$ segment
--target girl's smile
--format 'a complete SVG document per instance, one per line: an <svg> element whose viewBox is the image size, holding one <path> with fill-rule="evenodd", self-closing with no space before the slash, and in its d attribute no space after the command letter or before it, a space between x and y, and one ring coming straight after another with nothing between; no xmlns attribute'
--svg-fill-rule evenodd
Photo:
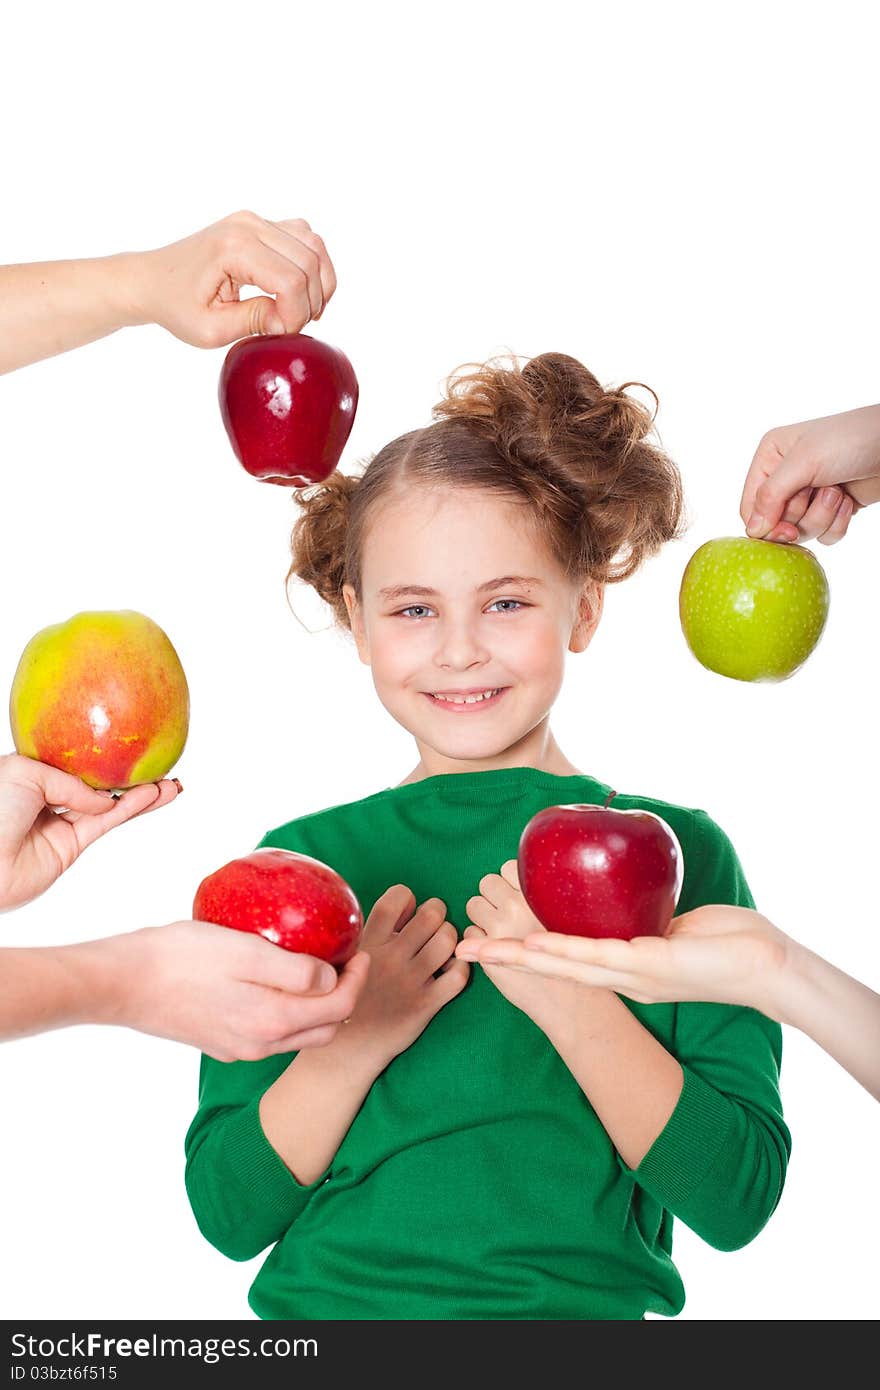
<svg viewBox="0 0 880 1390"><path fill-rule="evenodd" d="M438 709L459 714L483 711L497 706L508 687L501 687L492 689L481 688L477 690L454 692L423 692Z"/></svg>

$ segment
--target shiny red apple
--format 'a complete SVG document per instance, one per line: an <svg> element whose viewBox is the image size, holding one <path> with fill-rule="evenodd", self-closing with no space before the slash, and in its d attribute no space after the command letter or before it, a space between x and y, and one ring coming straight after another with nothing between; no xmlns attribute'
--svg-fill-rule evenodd
<svg viewBox="0 0 880 1390"><path fill-rule="evenodd" d="M302 333L247 337L234 345L226 355L220 377L219 392L221 415L236 456L249 474L266 482L298 487L325 480L335 469L352 428L358 401L358 383L350 362L340 350Z"/></svg>
<svg viewBox="0 0 880 1390"><path fill-rule="evenodd" d="M363 916L358 899L344 879L325 863L301 853L268 846L233 860L205 878L196 890L192 918L258 934L287 950L315 956L335 966L343 965L357 950L363 926Z"/></svg>
<svg viewBox="0 0 880 1390"><path fill-rule="evenodd" d="M659 816L649 811L616 809L608 804L616 793L612 793L605 805L573 804L552 806L536 814L523 829L518 848L519 881L527 903L546 929L574 936L628 938L663 934L673 916L683 882L683 859L678 839L669 825Z"/></svg>

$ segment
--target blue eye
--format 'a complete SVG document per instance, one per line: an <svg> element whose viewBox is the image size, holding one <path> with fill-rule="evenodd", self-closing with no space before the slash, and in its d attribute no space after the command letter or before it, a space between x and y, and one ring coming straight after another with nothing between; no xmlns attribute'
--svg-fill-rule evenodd
<svg viewBox="0 0 880 1390"><path fill-rule="evenodd" d="M425 605L411 605L399 611L393 616L407 617L412 614L418 614L411 621L422 621L425 614L434 611ZM497 611L513 613L531 605L518 600L501 599L493 601L488 611L499 605L510 605Z"/></svg>
<svg viewBox="0 0 880 1390"><path fill-rule="evenodd" d="M514 607L501 610L507 612L514 612L526 606L521 601L515 600L502 599L494 601L490 607L494 607L497 604L503 604L514 605Z"/></svg>

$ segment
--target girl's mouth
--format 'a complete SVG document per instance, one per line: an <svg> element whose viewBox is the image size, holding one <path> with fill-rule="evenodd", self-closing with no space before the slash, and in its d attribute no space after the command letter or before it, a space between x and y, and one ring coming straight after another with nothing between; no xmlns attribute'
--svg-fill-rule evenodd
<svg viewBox="0 0 880 1390"><path fill-rule="evenodd" d="M508 687L502 687L478 693L472 696L449 695L445 697L427 692L422 692L437 708L461 715L488 709L497 705Z"/></svg>

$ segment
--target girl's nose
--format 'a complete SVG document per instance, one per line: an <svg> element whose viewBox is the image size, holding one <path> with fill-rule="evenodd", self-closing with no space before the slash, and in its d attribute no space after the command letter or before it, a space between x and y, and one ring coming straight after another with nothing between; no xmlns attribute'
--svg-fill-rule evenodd
<svg viewBox="0 0 880 1390"><path fill-rule="evenodd" d="M477 663L483 663L489 658L489 652L472 623L462 619L460 622L444 621L437 627L438 639L434 658L437 665L446 669L463 670Z"/></svg>

